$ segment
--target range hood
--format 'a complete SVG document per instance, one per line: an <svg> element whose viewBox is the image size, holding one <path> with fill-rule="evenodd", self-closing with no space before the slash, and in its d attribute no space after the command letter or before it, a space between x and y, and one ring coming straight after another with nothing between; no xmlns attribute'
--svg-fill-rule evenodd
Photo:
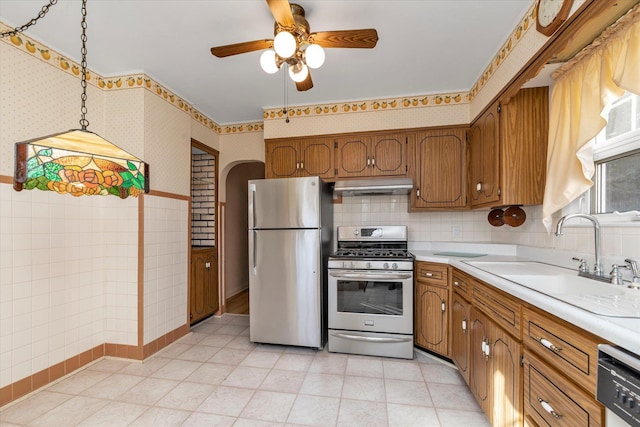
<svg viewBox="0 0 640 427"><path fill-rule="evenodd" d="M345 196L362 195L390 195L407 194L413 189L413 181L409 178L387 178L382 177L375 178L335 181L334 193Z"/></svg>

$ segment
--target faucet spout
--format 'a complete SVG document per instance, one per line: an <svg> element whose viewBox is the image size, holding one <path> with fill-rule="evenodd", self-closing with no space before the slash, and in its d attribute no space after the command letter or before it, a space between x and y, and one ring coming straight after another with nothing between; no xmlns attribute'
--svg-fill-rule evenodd
<svg viewBox="0 0 640 427"><path fill-rule="evenodd" d="M561 217L556 226L555 235L560 237L563 233L563 228L565 223L569 220L575 218L583 218L589 220L593 224L594 232L594 242L595 262L593 274L599 276L603 276L604 272L600 258L600 225L598 220L594 216L586 214L577 213L575 214L571 214Z"/></svg>

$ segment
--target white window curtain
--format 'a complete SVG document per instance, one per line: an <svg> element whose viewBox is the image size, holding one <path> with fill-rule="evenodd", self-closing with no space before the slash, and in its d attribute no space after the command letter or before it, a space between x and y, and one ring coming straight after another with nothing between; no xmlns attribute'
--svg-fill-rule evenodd
<svg viewBox="0 0 640 427"><path fill-rule="evenodd" d="M606 126L606 121L601 115L605 107L628 91L640 95L640 5L636 5L629 13L619 20L615 26L608 29L589 46L554 74L555 81L551 97L546 181L543 205L543 224L549 233L551 229L553 214L567 205L591 187L593 183L591 179L595 170L592 152L591 140Z"/></svg>

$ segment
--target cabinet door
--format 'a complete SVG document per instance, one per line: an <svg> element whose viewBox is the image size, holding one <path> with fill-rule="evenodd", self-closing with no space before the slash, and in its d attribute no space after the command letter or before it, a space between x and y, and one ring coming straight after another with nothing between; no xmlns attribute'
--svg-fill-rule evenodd
<svg viewBox="0 0 640 427"><path fill-rule="evenodd" d="M370 149L370 139L367 137L345 137L335 139L337 177L361 177L370 175L371 158Z"/></svg>
<svg viewBox="0 0 640 427"><path fill-rule="evenodd" d="M311 140L302 141L300 145L300 164L301 176L319 176L322 178L333 178L334 174L333 155L334 153L331 139L315 139Z"/></svg>
<svg viewBox="0 0 640 427"><path fill-rule="evenodd" d="M388 135L381 135L372 137L371 141L370 156L370 175L377 176L402 175L406 175L408 170L407 165L407 154L408 144L405 134L390 134Z"/></svg>
<svg viewBox="0 0 640 427"><path fill-rule="evenodd" d="M496 325L492 324L491 329L490 356L491 374L492 412L489 416L494 426L522 426L522 393L521 368L520 363L522 352L522 345Z"/></svg>
<svg viewBox="0 0 640 427"><path fill-rule="evenodd" d="M278 142L268 143L266 147L265 164L265 178L273 178L294 177L299 175L299 166L300 162L298 158L298 142Z"/></svg>
<svg viewBox="0 0 640 427"><path fill-rule="evenodd" d="M481 407L484 413L488 415L491 413L490 408L490 377L489 360L490 352L487 356L485 349L489 342L489 322L486 316L474 308L472 308L471 313L470 334L471 332L470 347L470 378L469 385L472 393Z"/></svg>
<svg viewBox="0 0 640 427"><path fill-rule="evenodd" d="M215 249L207 253L205 260L205 307L206 315L211 315L218 311L220 302L219 297L218 286L217 255Z"/></svg>
<svg viewBox="0 0 640 427"><path fill-rule="evenodd" d="M447 340L448 323L447 319L448 315L447 309L448 303L448 289L416 282L415 317L416 321L415 340L415 344L445 356L448 356L448 338Z"/></svg>
<svg viewBox="0 0 640 427"><path fill-rule="evenodd" d="M501 200L498 186L499 180L499 105L496 101L471 127L470 138L470 202L472 207L493 203Z"/></svg>
<svg viewBox="0 0 640 427"><path fill-rule="evenodd" d="M464 300L461 296L454 292L451 304L451 358L468 385L469 383L469 357L470 335L469 331L470 323L470 311L471 307L469 303Z"/></svg>
<svg viewBox="0 0 640 427"><path fill-rule="evenodd" d="M411 208L463 208L467 206L467 152L466 129L445 130L422 132L417 135L415 162L414 168L416 185L411 202Z"/></svg>

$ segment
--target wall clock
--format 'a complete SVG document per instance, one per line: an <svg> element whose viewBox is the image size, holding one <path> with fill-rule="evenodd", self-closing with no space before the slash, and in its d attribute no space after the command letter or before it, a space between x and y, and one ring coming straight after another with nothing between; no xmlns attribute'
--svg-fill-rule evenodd
<svg viewBox="0 0 640 427"><path fill-rule="evenodd" d="M552 35L568 17L573 0L538 0L536 30L547 36Z"/></svg>

